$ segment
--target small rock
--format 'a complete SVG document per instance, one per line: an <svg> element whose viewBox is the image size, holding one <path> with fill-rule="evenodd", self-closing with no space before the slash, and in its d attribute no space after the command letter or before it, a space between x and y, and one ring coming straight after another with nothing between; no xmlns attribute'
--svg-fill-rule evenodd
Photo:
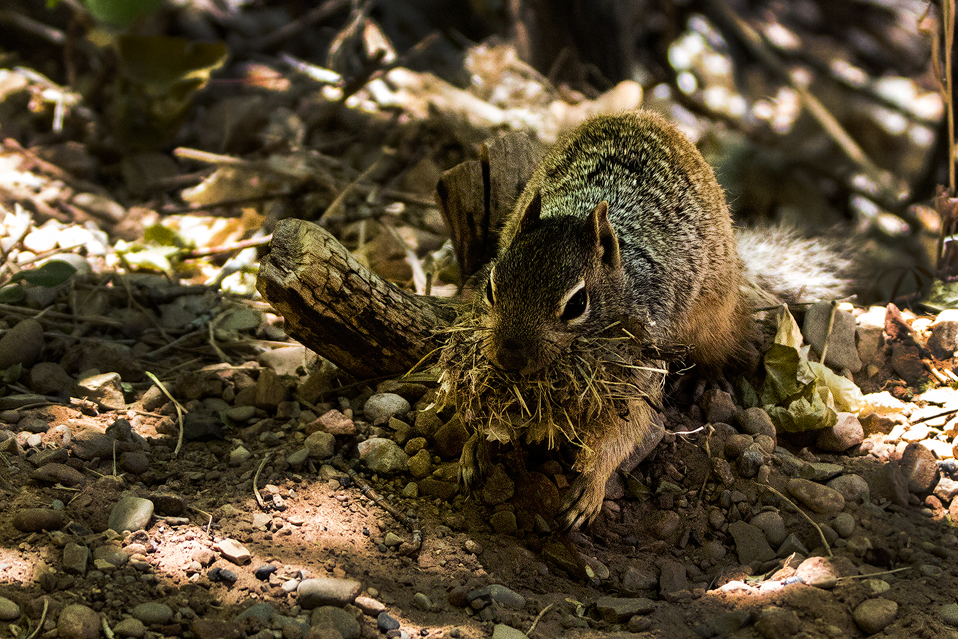
<svg viewBox="0 0 958 639"><path fill-rule="evenodd" d="M685 564L673 559L668 559L662 563L660 568L661 572L659 581L661 594L668 601L673 601L683 592L687 593L691 591L691 586L688 579L687 572Z"/></svg>
<svg viewBox="0 0 958 639"><path fill-rule="evenodd" d="M857 606L852 614L856 624L863 632L869 635L880 632L896 618L898 613L898 603L883 598L867 599Z"/></svg>
<svg viewBox="0 0 958 639"><path fill-rule="evenodd" d="M595 603L596 611L602 619L608 623L623 623L633 616L647 614L653 611L655 607L654 602L647 598L626 598L605 596L599 598Z"/></svg>
<svg viewBox="0 0 958 639"><path fill-rule="evenodd" d="M357 448L360 457L372 472L386 474L406 471L408 467L408 456L395 442L390 439L378 437L373 437L357 444Z"/></svg>
<svg viewBox="0 0 958 639"><path fill-rule="evenodd" d="M145 453L137 451L128 451L120 454L119 459L119 467L125 472L135 475L141 475L150 470L150 459Z"/></svg>
<svg viewBox="0 0 958 639"><path fill-rule="evenodd" d="M361 629L359 623L353 615L339 607L333 606L321 606L312 610L310 617L310 624L313 628L318 627L329 626L336 630L345 639L359 639L361 633Z"/></svg>
<svg viewBox="0 0 958 639"><path fill-rule="evenodd" d="M129 617L122 620L115 625L113 629L114 633L119 637L130 637L136 639L143 638L146 632L146 628L142 621L133 617Z"/></svg>
<svg viewBox="0 0 958 639"><path fill-rule="evenodd" d="M507 587L500 584L492 584L470 591L467 595L468 601L482 600L487 602L493 601L507 608L515 610L522 610L525 606L526 600L523 596Z"/></svg>
<svg viewBox="0 0 958 639"><path fill-rule="evenodd" d="M505 624L499 623L494 625L493 630L492 639L528 639L528 636L523 632Z"/></svg>
<svg viewBox="0 0 958 639"><path fill-rule="evenodd" d="M58 364L51 362L39 362L30 369L29 385L32 391L39 394L63 397L68 397L75 386L75 380Z"/></svg>
<svg viewBox="0 0 958 639"><path fill-rule="evenodd" d="M716 616L694 627L698 635L706 639L714 637L726 637L731 635L750 623L753 617L753 613L748 610L737 610Z"/></svg>
<svg viewBox="0 0 958 639"><path fill-rule="evenodd" d="M324 460L332 457L335 452L335 444L336 446L335 436L330 433L322 431L316 431L309 435L304 442L304 446L308 449L310 458L317 460Z"/></svg>
<svg viewBox="0 0 958 639"><path fill-rule="evenodd" d="M377 619L377 626L380 631L387 634L390 631L399 629L401 623L384 611L378 614Z"/></svg>
<svg viewBox="0 0 958 639"><path fill-rule="evenodd" d="M322 430L333 435L337 435L350 436L355 435L356 431L355 425L353 420L345 416L341 411L333 409L325 413L314 422L307 426L306 431L311 434L312 430Z"/></svg>
<svg viewBox="0 0 958 639"><path fill-rule="evenodd" d="M57 629L60 639L96 639L100 638L101 624L99 615L93 609L81 604L72 604L64 608L61 612L57 622Z"/></svg>
<svg viewBox="0 0 958 639"><path fill-rule="evenodd" d="M409 472L414 478L421 479L430 475L432 471L432 460L428 450L422 449L408 459L408 468Z"/></svg>
<svg viewBox="0 0 958 639"><path fill-rule="evenodd" d="M428 477L421 480L417 483L419 491L422 495L432 498L437 498L443 501L449 501L458 494L458 486L455 482L438 480L432 477Z"/></svg>
<svg viewBox="0 0 958 639"><path fill-rule="evenodd" d="M910 443L905 447L899 463L901 471L907 481L908 491L923 496L932 492L940 479L940 472L934 455L923 445L916 443Z"/></svg>
<svg viewBox="0 0 958 639"><path fill-rule="evenodd" d="M827 338L828 344L826 364L838 368L846 368L854 373L859 371L862 365L855 342L856 322L852 313L836 309L830 332L829 325L833 309L832 302L823 301L814 304L807 310L802 329L802 333L815 350L820 354Z"/></svg>
<svg viewBox="0 0 958 639"><path fill-rule="evenodd" d="M254 418L256 415L256 407L251 405L246 406L233 406L226 409L223 416L227 419L234 423L243 424Z"/></svg>
<svg viewBox="0 0 958 639"><path fill-rule="evenodd" d="M897 462L892 460L887 462L880 467L879 472L874 474L872 489L876 494L903 508L908 506L908 482Z"/></svg>
<svg viewBox="0 0 958 639"><path fill-rule="evenodd" d="M0 597L0 621L11 621L19 618L21 611L20 607L13 601L4 597Z"/></svg>
<svg viewBox="0 0 958 639"><path fill-rule="evenodd" d="M0 371L20 363L25 369L33 366L39 356L43 346L43 328L38 320L31 318L20 321L0 338Z"/></svg>
<svg viewBox="0 0 958 639"><path fill-rule="evenodd" d="M138 605L133 609L131 613L134 618L139 620L148 626L155 625L163 625L169 623L173 618L173 610L166 604L159 602L146 602Z"/></svg>
<svg viewBox="0 0 958 639"><path fill-rule="evenodd" d="M419 609L424 611L428 611L432 609L433 604L429 597L423 593L418 592L413 595L413 605Z"/></svg>
<svg viewBox="0 0 958 639"><path fill-rule="evenodd" d="M229 465L233 467L240 467L245 465L251 458L252 454L248 449L241 445L238 445L237 447L230 451L228 461Z"/></svg>
<svg viewBox="0 0 958 639"><path fill-rule="evenodd" d="M748 523L761 529L770 545L777 548L783 542L787 535L783 518L776 512L769 511L767 512L762 512L752 517Z"/></svg>
<svg viewBox="0 0 958 639"><path fill-rule="evenodd" d="M48 463L36 469L31 473L31 477L39 482L55 484L58 483L64 486L77 486L84 483L86 479L83 473L70 466L60 463Z"/></svg>
<svg viewBox="0 0 958 639"><path fill-rule="evenodd" d="M951 603L942 606L940 609L940 614L944 622L952 626L958 627L958 603Z"/></svg>
<svg viewBox="0 0 958 639"><path fill-rule="evenodd" d="M224 556L229 561L237 565L245 565L251 561L251 552L234 539L227 538L222 540L214 545L214 548Z"/></svg>
<svg viewBox="0 0 958 639"><path fill-rule="evenodd" d="M268 411L274 411L282 401L286 401L288 394L288 390L279 376L272 370L268 368L264 368L257 379L255 387L254 405L258 408Z"/></svg>
<svg viewBox="0 0 958 639"><path fill-rule="evenodd" d="M78 380L76 384L77 390L80 396L94 402L102 410L123 410L125 405L120 374L113 372L89 376Z"/></svg>
<svg viewBox="0 0 958 639"><path fill-rule="evenodd" d="M354 604L367 615L375 617L382 613L386 610L386 606L381 602L370 597L359 596L354 600Z"/></svg>
<svg viewBox="0 0 958 639"><path fill-rule="evenodd" d="M191 623L190 628L197 639L239 639L246 636L241 624L236 622L215 619L197 618Z"/></svg>
<svg viewBox="0 0 958 639"><path fill-rule="evenodd" d="M860 475L853 474L839 476L829 481L826 485L840 493L848 503L855 503L866 502L870 500L870 489L868 484Z"/></svg>
<svg viewBox="0 0 958 639"><path fill-rule="evenodd" d="M771 419L763 408L757 407L753 407L740 412L736 418L743 432L753 436L761 434L774 438L776 437L776 429Z"/></svg>
<svg viewBox="0 0 958 639"><path fill-rule="evenodd" d="M88 461L95 458L104 459L112 459L113 451L114 441L104 433L91 429L79 431L73 438L70 447L72 453L81 460Z"/></svg>
<svg viewBox="0 0 958 639"><path fill-rule="evenodd" d="M827 481L840 475L845 470L841 465L819 462L805 464L801 469L800 474L801 478L816 482L822 482Z"/></svg>
<svg viewBox="0 0 958 639"><path fill-rule="evenodd" d="M454 459L458 459L466 442L470 438L470 434L458 414L439 427L436 431L433 436L436 454L445 460Z"/></svg>
<svg viewBox="0 0 958 639"><path fill-rule="evenodd" d="M826 486L810 481L798 478L791 478L786 485L790 493L812 511L823 514L837 513L844 509L845 502L844 497L837 491Z"/></svg>
<svg viewBox="0 0 958 639"><path fill-rule="evenodd" d="M494 513L489 519L489 523L497 533L507 535L515 535L518 530L516 516L514 512L505 510Z"/></svg>
<svg viewBox="0 0 958 639"><path fill-rule="evenodd" d="M392 393L378 393L371 396L366 401L363 407L363 413L367 421L372 422L375 426L388 422L390 417L402 418L411 408L409 402L399 395Z"/></svg>
<svg viewBox="0 0 958 639"><path fill-rule="evenodd" d="M800 577L805 584L811 586L823 589L830 589L835 586L840 575L834 564L827 559L822 557L812 557L803 561L796 570L796 576Z"/></svg>
<svg viewBox="0 0 958 639"><path fill-rule="evenodd" d="M756 622L754 626L756 631L761 635L767 639L780 639L792 636L799 632L801 625L801 621L797 614L791 610L776 609L769 612L765 612Z"/></svg>
<svg viewBox="0 0 958 639"><path fill-rule="evenodd" d="M775 552L770 546L763 531L757 526L740 521L729 524L728 529L734 540L740 563L746 565L750 565L754 562L761 563L775 558Z"/></svg>
<svg viewBox="0 0 958 639"><path fill-rule="evenodd" d="M656 589L658 585L658 578L652 569L644 565L629 565L626 569L622 576L621 583L622 591L633 594L641 591L652 590Z"/></svg>
<svg viewBox="0 0 958 639"><path fill-rule="evenodd" d="M851 413L840 412L836 425L830 428L821 429L817 438L817 446L827 451L836 452L842 452L854 446L860 445L864 439L864 430L857 416Z"/></svg>
<svg viewBox="0 0 958 639"><path fill-rule="evenodd" d="M492 472L484 484L481 491L481 497L484 504L493 506L504 503L513 497L515 493L515 484L512 479L508 476L502 464L496 464Z"/></svg>
<svg viewBox="0 0 958 639"><path fill-rule="evenodd" d="M913 343L900 342L896 341L892 346L891 364L894 371L902 378L911 385L918 384L925 375L925 369L920 356L920 352L918 346Z"/></svg>
<svg viewBox="0 0 958 639"><path fill-rule="evenodd" d="M64 571L68 574L77 575L81 576L85 575L90 556L90 551L88 547L73 542L69 542L64 547L62 565Z"/></svg>
<svg viewBox="0 0 958 639"><path fill-rule="evenodd" d="M729 423L735 410L735 405L730 394L727 392L717 388L713 388L706 391L703 395L700 404L705 414L707 423Z"/></svg>
<svg viewBox="0 0 958 639"><path fill-rule="evenodd" d="M946 309L940 313L929 328L931 334L926 344L936 358L944 360L950 359L958 346L958 310L952 309Z"/></svg>
<svg viewBox="0 0 958 639"><path fill-rule="evenodd" d="M183 437L184 441L198 441L203 442L223 439L223 423L219 415L211 411L203 410L197 410L186 413L183 419Z"/></svg>
<svg viewBox="0 0 958 639"><path fill-rule="evenodd" d="M124 495L116 504L111 512L107 527L117 532L144 530L149 523L154 511L154 505L150 500L130 495Z"/></svg>
<svg viewBox="0 0 958 639"><path fill-rule="evenodd" d="M855 529L855 519L850 513L839 513L832 522L832 526L837 533L843 538L849 538L853 533Z"/></svg>
<svg viewBox="0 0 958 639"><path fill-rule="evenodd" d="M362 588L361 583L355 580L328 578L313 578L303 580L299 585L297 591L297 602L303 608L309 610L322 606L344 606L352 602L358 595Z"/></svg>
<svg viewBox="0 0 958 639"><path fill-rule="evenodd" d="M18 511L14 516L13 524L16 529L22 532L39 532L45 530L58 530L64 526L66 522L66 516L65 511L42 508L29 508Z"/></svg>

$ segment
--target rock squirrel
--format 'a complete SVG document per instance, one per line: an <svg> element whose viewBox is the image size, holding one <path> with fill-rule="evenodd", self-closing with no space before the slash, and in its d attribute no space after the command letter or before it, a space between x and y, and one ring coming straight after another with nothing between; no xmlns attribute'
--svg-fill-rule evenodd
<svg viewBox="0 0 958 639"><path fill-rule="evenodd" d="M666 355L681 349L690 360L713 372L748 353L758 328L751 316L760 299L792 301L804 291L810 297L827 296L840 288L835 253L781 231L761 230L737 238L723 192L712 169L692 142L666 119L645 110L591 119L560 140L541 160L500 234L500 248L482 291L481 323L486 331L483 354L498 369L523 377L535 376L561 358L577 337L600 334L615 323L635 335L645 349ZM631 426L608 429L594 441L587 462L577 461L581 473L566 496L559 519L565 527L575 527L599 514L607 479L634 448L648 438L653 409L632 410ZM460 475L469 486L483 475L475 436L462 454ZM737 245L759 259L741 261ZM788 248L792 242L801 250L796 253Z"/></svg>

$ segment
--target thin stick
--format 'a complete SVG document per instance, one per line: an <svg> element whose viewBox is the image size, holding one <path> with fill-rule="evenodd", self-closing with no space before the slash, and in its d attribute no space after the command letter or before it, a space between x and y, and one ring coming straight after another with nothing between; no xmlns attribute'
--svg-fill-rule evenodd
<svg viewBox="0 0 958 639"><path fill-rule="evenodd" d="M789 504L794 508L817 530L830 558L834 556L821 528L817 523L791 500L779 491L767 484L759 484L763 487L771 491Z"/></svg>
<svg viewBox="0 0 958 639"><path fill-rule="evenodd" d="M258 504L263 511L267 510L267 506L258 489L257 485L258 479L265 465L271 454L270 452L267 452L254 475L253 482L253 491Z"/></svg>
<svg viewBox="0 0 958 639"><path fill-rule="evenodd" d="M823 343L821 357L821 362L824 366L826 363L826 356L830 338L832 333L838 305L837 301L832 300L829 319L828 321L825 338Z"/></svg>
<svg viewBox="0 0 958 639"><path fill-rule="evenodd" d="M179 431L177 444L173 453L174 459L178 454L182 446L184 431L184 424L183 415L186 409L174 398L164 385L153 373L146 371L145 373L170 400L174 403L178 416Z"/></svg>
<svg viewBox="0 0 958 639"><path fill-rule="evenodd" d="M535 629L538 623L541 619L554 605L552 602L539 613L533 621L525 635L530 636Z"/></svg>

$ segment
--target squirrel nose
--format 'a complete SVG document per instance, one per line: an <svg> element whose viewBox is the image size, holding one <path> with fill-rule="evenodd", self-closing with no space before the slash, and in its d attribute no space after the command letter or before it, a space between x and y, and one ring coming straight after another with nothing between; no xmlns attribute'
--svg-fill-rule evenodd
<svg viewBox="0 0 958 639"><path fill-rule="evenodd" d="M522 342L514 338L508 338L503 341L499 348L495 351L493 359L495 364L501 368L508 371L518 371L524 369L528 363L528 357L524 351Z"/></svg>

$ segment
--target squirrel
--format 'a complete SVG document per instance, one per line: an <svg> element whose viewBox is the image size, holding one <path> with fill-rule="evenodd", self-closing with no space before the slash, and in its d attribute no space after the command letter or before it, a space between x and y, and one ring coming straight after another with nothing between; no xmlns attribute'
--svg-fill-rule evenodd
<svg viewBox="0 0 958 639"><path fill-rule="evenodd" d="M592 118L565 136L541 160L500 232L499 252L479 293L483 326L487 332L483 354L497 369L521 376L534 376L555 363L578 337L600 334L612 324L622 325L656 353L687 352L688 359L714 373L730 362L747 359L760 330L751 316L761 298L792 301L801 293L825 297L840 288L841 281L834 273L838 257L823 248L802 265L803 255L788 259L790 242L803 242L785 230L769 229L736 235L725 196L712 169L692 142L666 119L646 110ZM592 520L600 511L608 478L636 447L648 449L656 413L643 401L641 408L630 404L631 418L604 432L592 443L587 462L580 451L577 467L582 471L565 497L558 519L566 529ZM468 488L484 473L483 442L474 436L463 450L459 474ZM760 263L740 260L738 245L759 256ZM788 270L805 265L808 278ZM661 396L652 389L644 389L653 400Z"/></svg>

